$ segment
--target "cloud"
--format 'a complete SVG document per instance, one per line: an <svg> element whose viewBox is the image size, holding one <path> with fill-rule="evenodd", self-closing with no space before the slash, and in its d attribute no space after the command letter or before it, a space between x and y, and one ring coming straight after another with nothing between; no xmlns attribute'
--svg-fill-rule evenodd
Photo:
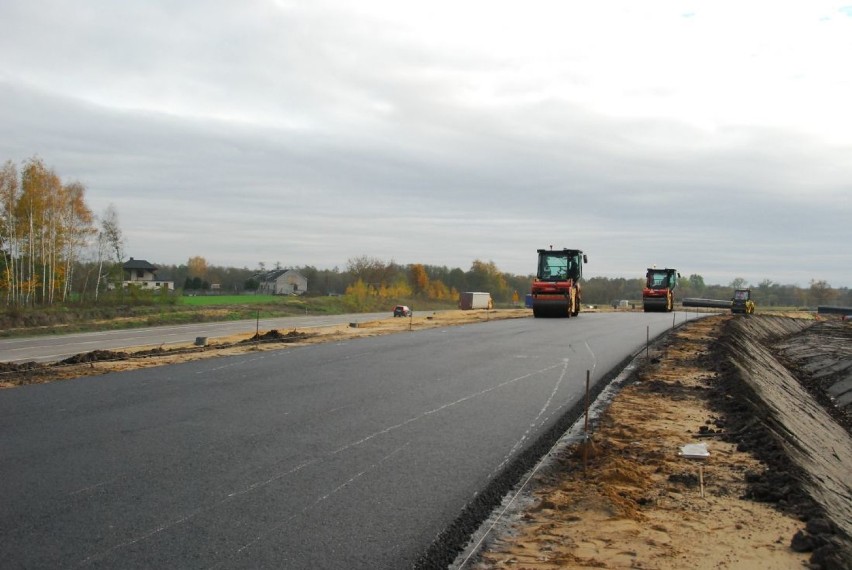
<svg viewBox="0 0 852 570"><path fill-rule="evenodd" d="M503 271L532 273L537 247L581 247L590 254L590 275L639 276L653 263L704 275L707 282L727 283L735 277L805 284L813 277L849 287L850 256L836 246L849 241L852 128L847 107L852 88L842 54L849 53L850 19L832 4L817 3L804 8L739 7L724 3L654 4L608 2L580 8L560 2L467 4L437 2L413 7L387 2L132 3L84 2L69 13L64 3L42 6L10 0L0 7L0 19L16 23L0 41L0 51L15 54L0 72L0 158L19 162L37 153L64 178L82 181L95 212L115 203L128 239L128 254L160 263L182 263L195 254L216 265L255 266L260 262L333 267L359 255L465 268L475 259L493 260Z"/></svg>

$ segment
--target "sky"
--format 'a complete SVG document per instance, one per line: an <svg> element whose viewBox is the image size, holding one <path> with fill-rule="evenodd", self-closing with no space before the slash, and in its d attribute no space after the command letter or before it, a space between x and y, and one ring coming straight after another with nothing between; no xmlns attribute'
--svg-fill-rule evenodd
<svg viewBox="0 0 852 570"><path fill-rule="evenodd" d="M852 285L852 1L712 1L434 0L429 2L314 0L173 1L169 0L2 0L0 8L0 160L20 165L36 155L66 183L81 181L94 214L116 208L128 255L157 264L182 264L199 255L211 265L256 268L259 264L344 269L348 260L359 257L469 269L474 260L491 261L503 272L534 274L537 248L580 248L588 255L585 276L638 278L654 265L703 276L707 284L728 284L736 278L804 286L821 279L838 288Z"/></svg>

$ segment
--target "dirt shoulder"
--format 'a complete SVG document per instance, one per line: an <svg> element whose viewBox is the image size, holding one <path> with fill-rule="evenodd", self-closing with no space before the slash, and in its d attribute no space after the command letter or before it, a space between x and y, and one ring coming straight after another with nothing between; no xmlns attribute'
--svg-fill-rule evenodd
<svg viewBox="0 0 852 570"><path fill-rule="evenodd" d="M299 346L432 328L476 323L491 320L529 317L531 313L528 309L500 309L492 310L441 311L432 313L421 313L409 318L388 318L375 321L281 331L277 330L264 331L259 334L254 330L227 337L208 338L203 347L190 343L162 348L115 351L98 350L79 354L56 363L45 364L32 362L18 363L0 363L0 388L9 388L29 384L50 382L136 369L153 367L256 351L277 350Z"/></svg>
<svg viewBox="0 0 852 570"><path fill-rule="evenodd" d="M456 566L469 569L514 568L528 570L576 568L718 569L798 569L811 564L824 569L848 569L851 550L846 526L852 494L848 488L852 457L849 435L815 404L800 415L801 404L815 399L795 391L796 379L779 378L770 350L756 357L760 340L779 338L794 331L786 330L764 335L737 325L745 320L716 315L684 326L660 344L592 425L590 440L558 448L517 498L518 508L486 534L477 553ZM791 426L779 416L778 407L785 417L806 416L810 419ZM773 390L793 394L785 401ZM818 443L828 437L832 444L827 448Z"/></svg>

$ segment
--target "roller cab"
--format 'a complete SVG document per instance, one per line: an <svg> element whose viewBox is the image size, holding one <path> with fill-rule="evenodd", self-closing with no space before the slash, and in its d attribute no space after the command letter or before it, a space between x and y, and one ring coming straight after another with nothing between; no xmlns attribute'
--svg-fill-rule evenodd
<svg viewBox="0 0 852 570"><path fill-rule="evenodd" d="M731 303L731 310L732 314L744 314L749 315L754 313L755 308L755 304L751 297L751 289L735 289Z"/></svg>
<svg viewBox="0 0 852 570"><path fill-rule="evenodd" d="M645 312L669 312L673 310L674 304L674 291L677 285L677 280L680 276L677 270L667 268L663 269L653 268L648 268L646 274L646 283L643 292L643 308Z"/></svg>
<svg viewBox="0 0 852 570"><path fill-rule="evenodd" d="M587 257L581 250L571 249L554 250L551 246L550 250L538 249L538 263L536 275L531 287L531 292L533 313L535 317L562 317L567 318L578 315L580 311L581 295L580 281L582 277L583 263L587 262Z"/></svg>

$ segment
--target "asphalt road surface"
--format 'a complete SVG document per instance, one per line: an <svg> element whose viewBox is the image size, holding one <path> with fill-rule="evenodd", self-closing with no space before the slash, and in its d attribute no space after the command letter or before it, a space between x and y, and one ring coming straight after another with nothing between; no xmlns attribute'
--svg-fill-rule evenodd
<svg viewBox="0 0 852 570"><path fill-rule="evenodd" d="M480 521L467 508L483 496L508 492L506 473L530 468L520 460L582 403L587 369L596 384L629 354L644 347L648 328L652 338L672 326L672 314L602 313L571 319L531 319L501 320L207 360L0 391L0 568L371 568L445 567L444 560L453 558L450 528L475 528Z"/></svg>
<svg viewBox="0 0 852 570"><path fill-rule="evenodd" d="M0 362L55 362L74 355L99 349L104 350L166 346L178 344L193 343L197 337L223 337L240 334L252 334L258 331L264 332L275 329L283 331L327 326L351 322L361 322L390 317L391 312L320 316L296 316L267 319L230 321L104 331L103 332L4 339L0 339Z"/></svg>

